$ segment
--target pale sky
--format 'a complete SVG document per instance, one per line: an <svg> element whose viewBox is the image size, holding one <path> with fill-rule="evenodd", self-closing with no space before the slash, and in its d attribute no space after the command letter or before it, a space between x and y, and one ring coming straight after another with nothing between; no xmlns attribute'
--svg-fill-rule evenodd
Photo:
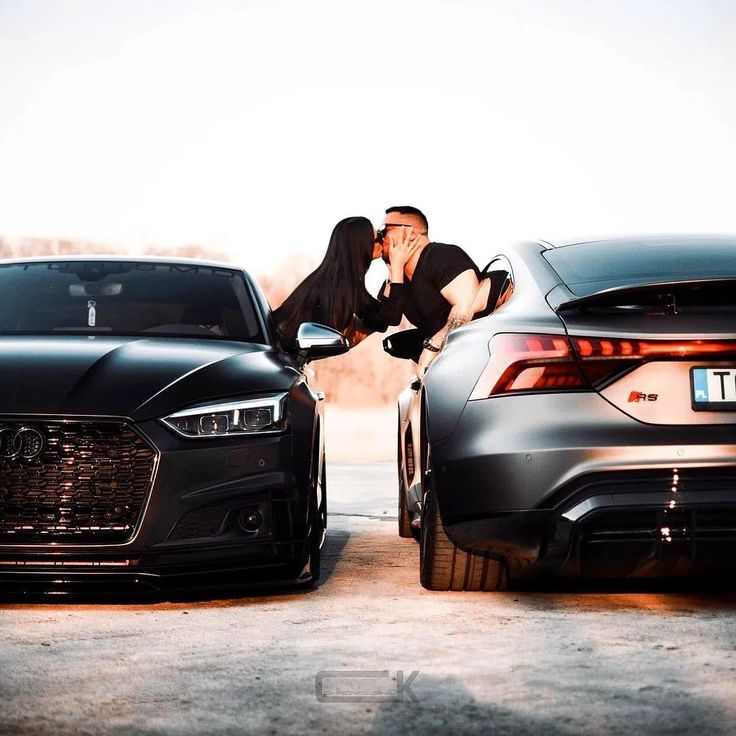
<svg viewBox="0 0 736 736"><path fill-rule="evenodd" d="M144 245L202 244L259 273L271 272L294 251L320 259L334 224L345 216L363 214L380 223L386 205L413 204L427 212L433 239L462 244L481 266L508 240L596 233L736 231L736 2L659 0L367 0L26 0L0 0L0 235L74 237L115 244L132 251Z"/></svg>

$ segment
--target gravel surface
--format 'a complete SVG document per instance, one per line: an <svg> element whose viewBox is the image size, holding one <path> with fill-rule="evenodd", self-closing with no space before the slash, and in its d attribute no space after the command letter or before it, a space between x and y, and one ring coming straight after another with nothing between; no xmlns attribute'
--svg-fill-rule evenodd
<svg viewBox="0 0 736 736"><path fill-rule="evenodd" d="M396 535L394 471L392 465L332 466L329 471L330 529L321 584L314 590L282 591L213 600L151 603L0 603L0 734L353 734L608 734L732 734L736 732L736 594L680 586L626 585L605 589L541 589L485 594L429 593L418 585L418 546Z"/></svg>

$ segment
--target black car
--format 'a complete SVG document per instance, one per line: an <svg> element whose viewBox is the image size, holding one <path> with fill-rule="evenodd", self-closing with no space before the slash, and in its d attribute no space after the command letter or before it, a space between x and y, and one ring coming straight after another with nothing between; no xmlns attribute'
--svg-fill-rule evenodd
<svg viewBox="0 0 736 736"><path fill-rule="evenodd" d="M453 332L445 348L424 377L405 390L399 401L399 534L420 540L420 581L434 590L499 590L511 581L553 576L600 577L733 574L736 539L736 236L662 236L579 241L518 243L495 256L487 269L499 295L494 312ZM402 336L394 335L386 339L387 350L402 358Z"/></svg>
<svg viewBox="0 0 736 736"><path fill-rule="evenodd" d="M334 330L307 322L300 329L297 347L289 350L279 343L267 303L255 281L244 271L227 265L189 261L93 257L0 261L0 591L78 591L93 583L95 591L155 590L277 580L311 582L318 578L326 521L325 469L320 395L310 386L308 360L346 351L346 340Z"/></svg>

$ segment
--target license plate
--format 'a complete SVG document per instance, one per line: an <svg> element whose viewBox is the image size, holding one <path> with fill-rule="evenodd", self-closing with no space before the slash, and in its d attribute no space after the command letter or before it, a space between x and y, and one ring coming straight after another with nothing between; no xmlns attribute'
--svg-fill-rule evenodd
<svg viewBox="0 0 736 736"><path fill-rule="evenodd" d="M691 369L692 407L696 410L736 410L736 367L697 367Z"/></svg>

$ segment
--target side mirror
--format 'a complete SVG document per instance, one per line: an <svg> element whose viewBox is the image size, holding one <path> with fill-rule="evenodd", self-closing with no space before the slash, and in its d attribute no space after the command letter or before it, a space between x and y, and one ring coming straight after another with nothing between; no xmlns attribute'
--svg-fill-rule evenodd
<svg viewBox="0 0 736 736"><path fill-rule="evenodd" d="M349 343L342 333L323 325L311 322L305 322L299 326L297 334L297 353L300 359L304 362L333 356L345 353L349 350Z"/></svg>
<svg viewBox="0 0 736 736"><path fill-rule="evenodd" d="M423 336L419 329L410 329L397 332L383 339L383 350L393 357L412 360L417 363L422 351Z"/></svg>

